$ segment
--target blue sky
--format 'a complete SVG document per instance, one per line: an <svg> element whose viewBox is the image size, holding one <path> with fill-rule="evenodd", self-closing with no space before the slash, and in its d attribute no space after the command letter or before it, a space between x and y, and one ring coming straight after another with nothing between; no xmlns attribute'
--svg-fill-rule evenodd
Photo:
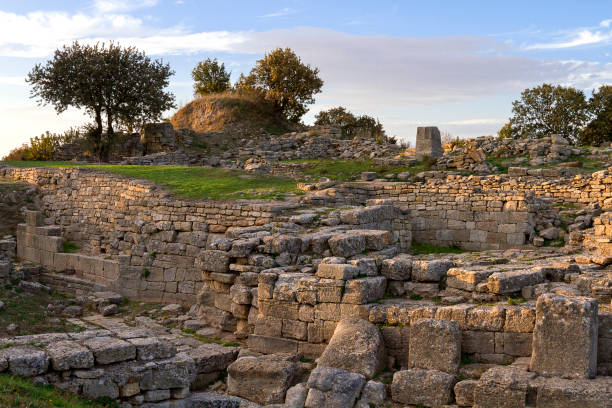
<svg viewBox="0 0 612 408"><path fill-rule="evenodd" d="M316 112L341 104L356 113L379 117L389 134L413 141L418 125L437 125L442 130L461 137L494 134L510 115L511 104L524 88L547 82L579 87L589 94L594 87L612 83L612 1L606 1L401 1L223 1L168 0L12 1L0 0L0 121L3 125L3 134L0 138L0 156L46 130L61 131L89 120L76 110L57 115L51 107L40 107L31 99L24 77L34 64L46 61L55 49L76 40L90 42L114 40L124 45L135 45L155 57L168 61L176 71L170 86L180 104L192 99L191 69L198 61L208 57L217 57L231 69L233 78L249 70L264 53L277 47L292 47L304 61L320 68L325 85L304 121L310 123Z"/></svg>

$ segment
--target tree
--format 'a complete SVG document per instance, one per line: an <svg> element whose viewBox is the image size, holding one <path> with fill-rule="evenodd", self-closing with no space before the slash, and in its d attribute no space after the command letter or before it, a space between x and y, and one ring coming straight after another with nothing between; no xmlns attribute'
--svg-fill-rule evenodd
<svg viewBox="0 0 612 408"><path fill-rule="evenodd" d="M319 72L318 68L313 68L309 65L302 63L301 59L289 48L283 49L279 48L265 55L263 59L257 61L256 65L250 72L248 76L241 75L236 85L237 90L254 90L258 92L267 100L273 103L276 109L287 119L297 123L307 111L306 105L314 102L314 95L320 92L324 82L318 76Z"/></svg>
<svg viewBox="0 0 612 408"><path fill-rule="evenodd" d="M589 123L582 131L580 135L580 143L591 145L595 144L598 145L603 143L612 141L612 86L606 85L601 87L596 91L594 91L589 101L589 110L593 118Z"/></svg>
<svg viewBox="0 0 612 408"><path fill-rule="evenodd" d="M142 52L133 47L123 48L113 43L108 44L84 45L75 42L71 45L55 51L54 57L44 65L37 64L28 75L27 81L32 85L31 96L38 98L40 104L52 104L58 114L70 107L84 110L96 120L89 133L94 151L101 161L106 161L115 136L115 127L131 129L149 120L158 120L162 112L174 107L174 95L163 90L168 86L170 76L174 74L169 65L157 60L153 61Z"/></svg>
<svg viewBox="0 0 612 408"><path fill-rule="evenodd" d="M510 133L515 137L542 137L554 134L560 134L575 142L581 129L584 125L588 117L587 103L583 92L572 87L554 86L547 83L540 86L524 90L521 94L521 99L513 102L513 116L510 120Z"/></svg>
<svg viewBox="0 0 612 408"><path fill-rule="evenodd" d="M327 125L336 126L341 129L343 137L348 138L352 138L356 136L362 136L380 139L386 139L386 134L382 125L379 120L367 115L356 116L345 108L341 106L320 112L315 116L315 125Z"/></svg>
<svg viewBox="0 0 612 408"><path fill-rule="evenodd" d="M192 77L194 81L194 93L198 95L203 95L223 92L230 89L230 78L231 72L226 71L224 63L219 64L216 58L212 60L208 58L204 61L199 62L192 72Z"/></svg>

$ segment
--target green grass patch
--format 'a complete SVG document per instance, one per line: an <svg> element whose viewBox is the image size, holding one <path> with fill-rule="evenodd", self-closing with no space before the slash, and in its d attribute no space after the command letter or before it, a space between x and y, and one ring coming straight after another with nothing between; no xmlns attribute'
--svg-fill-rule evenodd
<svg viewBox="0 0 612 408"><path fill-rule="evenodd" d="M448 247L442 246L426 243L420 243L412 242L412 253L416 255L420 254L443 253L452 253L456 254L468 252L469 251L461 249L457 246Z"/></svg>
<svg viewBox="0 0 612 408"><path fill-rule="evenodd" d="M241 171L219 168L187 166L159 166L137 165L80 164L68 162L12 162L0 162L17 167L73 167L90 168L121 175L134 179L144 179L152 182L162 187L166 190L178 196L187 198L216 200L235 199L261 199L282 198L283 194L298 193L296 180L288 178L254 174Z"/></svg>
<svg viewBox="0 0 612 408"><path fill-rule="evenodd" d="M375 165L370 159L360 160L345 160L323 159L298 159L286 161L290 163L301 163L308 164L307 168L301 169L303 173L314 178L328 177L332 179L343 181L355 181L360 175L360 173L368 171L376 172L379 177L389 174L396 174L404 172L408 172L414 174L431 169L431 164L423 161L410 166L387 166Z"/></svg>
<svg viewBox="0 0 612 408"><path fill-rule="evenodd" d="M508 297L507 301L508 305L515 306L526 302L526 299L522 298L515 299L515 298Z"/></svg>
<svg viewBox="0 0 612 408"><path fill-rule="evenodd" d="M77 252L80 248L78 245L72 242L68 241L63 241L62 244L62 252L67 253L73 253Z"/></svg>
<svg viewBox="0 0 612 408"><path fill-rule="evenodd" d="M114 400L107 398L91 401L73 394L68 393L51 386L36 384L29 380L6 374L0 374L0 406L4 407L19 408L119 408L118 403Z"/></svg>
<svg viewBox="0 0 612 408"><path fill-rule="evenodd" d="M410 299L413 300L422 300L422 296L418 294L412 294L411 296L410 294Z"/></svg>
<svg viewBox="0 0 612 408"><path fill-rule="evenodd" d="M56 293L40 293L34 294L26 292L19 292L11 290L12 285L6 285L0 289L0 301L5 302L5 308L0 311L0 337L8 336L46 333L51 332L78 332L83 330L82 327L68 322L63 316L56 316L46 311L47 305L57 298ZM11 324L16 324L18 328L15 333L7 333L6 328ZM50 320L50 317L56 317L57 319Z"/></svg>
<svg viewBox="0 0 612 408"><path fill-rule="evenodd" d="M546 247L562 247L565 245L565 241L563 237L559 237L559 238L552 240L545 240L544 245Z"/></svg>

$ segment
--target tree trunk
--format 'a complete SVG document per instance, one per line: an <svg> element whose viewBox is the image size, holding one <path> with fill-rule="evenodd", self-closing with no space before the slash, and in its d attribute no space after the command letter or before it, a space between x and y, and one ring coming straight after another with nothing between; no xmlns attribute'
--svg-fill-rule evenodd
<svg viewBox="0 0 612 408"><path fill-rule="evenodd" d="M111 112L107 109L107 136L106 140L104 144L104 160L107 161L109 160L111 147L114 141L114 130L112 125L113 121L113 117Z"/></svg>
<svg viewBox="0 0 612 408"><path fill-rule="evenodd" d="M103 122L102 124L101 109L96 109L95 113L96 129L93 140L95 153L98 157L99 162L103 161L102 160L102 150L101 148L102 144Z"/></svg>

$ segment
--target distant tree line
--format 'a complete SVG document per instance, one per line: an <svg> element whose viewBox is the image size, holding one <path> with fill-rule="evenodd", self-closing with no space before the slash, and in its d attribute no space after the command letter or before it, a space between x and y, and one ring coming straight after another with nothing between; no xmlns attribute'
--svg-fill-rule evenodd
<svg viewBox="0 0 612 408"><path fill-rule="evenodd" d="M605 85L594 91L588 100L583 91L575 88L549 84L545 83L537 87L526 89L521 93L521 98L513 102L512 117L498 132L498 136L504 138L538 138L555 134L560 134L574 143L585 145L596 145L612 142L612 86Z"/></svg>

